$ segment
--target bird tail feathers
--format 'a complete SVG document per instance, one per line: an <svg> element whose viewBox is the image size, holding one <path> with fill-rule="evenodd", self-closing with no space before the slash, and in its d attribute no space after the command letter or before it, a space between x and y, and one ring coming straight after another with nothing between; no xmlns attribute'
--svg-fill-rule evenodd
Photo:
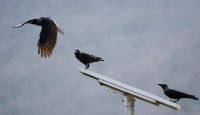
<svg viewBox="0 0 200 115"><path fill-rule="evenodd" d="M102 59L101 59L98 61L106 61Z"/></svg>
<svg viewBox="0 0 200 115"><path fill-rule="evenodd" d="M103 61L105 60L99 57L95 57L96 59L96 61Z"/></svg>
<svg viewBox="0 0 200 115"><path fill-rule="evenodd" d="M193 95L190 95L190 98L196 100L198 100L198 98Z"/></svg>

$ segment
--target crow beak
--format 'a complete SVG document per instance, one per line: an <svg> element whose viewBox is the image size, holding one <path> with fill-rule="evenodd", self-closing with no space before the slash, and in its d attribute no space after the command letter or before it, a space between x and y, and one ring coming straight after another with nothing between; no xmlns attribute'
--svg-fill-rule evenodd
<svg viewBox="0 0 200 115"><path fill-rule="evenodd" d="M158 84L160 87L164 89L165 87L165 85L163 84Z"/></svg>

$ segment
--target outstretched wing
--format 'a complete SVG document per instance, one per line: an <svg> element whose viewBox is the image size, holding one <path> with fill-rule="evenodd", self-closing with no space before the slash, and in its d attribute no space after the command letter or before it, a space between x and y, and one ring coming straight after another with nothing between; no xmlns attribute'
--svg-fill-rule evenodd
<svg viewBox="0 0 200 115"><path fill-rule="evenodd" d="M13 28L17 28L22 27L25 23L26 25L26 22L24 23L13 26Z"/></svg>
<svg viewBox="0 0 200 115"><path fill-rule="evenodd" d="M53 50L56 44L57 38L57 28L53 21L51 20L49 20L48 24L42 25L42 29L40 34L40 38L37 45L38 47L38 54L41 54L41 57L45 57L45 58L50 56L51 55L52 55Z"/></svg>
<svg viewBox="0 0 200 115"><path fill-rule="evenodd" d="M60 33L64 35L64 31L63 30L57 22L53 20L53 21L55 24L57 29Z"/></svg>
<svg viewBox="0 0 200 115"><path fill-rule="evenodd" d="M35 17L37 18L33 18L23 23L13 26L13 28L17 28L21 27L26 24L29 23L30 23L31 25L32 21L39 19L39 17Z"/></svg>
<svg viewBox="0 0 200 115"><path fill-rule="evenodd" d="M13 28L17 28L21 27L26 24L28 23L32 20L34 20L32 19L30 20L29 20L23 23L13 26Z"/></svg>

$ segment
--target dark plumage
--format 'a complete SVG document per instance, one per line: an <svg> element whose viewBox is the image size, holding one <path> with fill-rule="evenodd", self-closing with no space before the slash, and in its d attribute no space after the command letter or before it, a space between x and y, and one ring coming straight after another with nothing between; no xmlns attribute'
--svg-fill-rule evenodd
<svg viewBox="0 0 200 115"><path fill-rule="evenodd" d="M40 37L37 45L38 49L38 54L41 54L41 57L50 57L50 55L52 55L53 50L56 44L57 38L57 32L58 30L61 34L65 34L64 33L60 26L53 20L48 17L38 17L40 18L35 18L27 21L21 24L15 26L12 28L17 28L21 27L25 24L30 23L28 24L33 24L38 26L42 26L42 29L40 33Z"/></svg>
<svg viewBox="0 0 200 115"><path fill-rule="evenodd" d="M188 94L178 91L171 89L165 84L159 84L157 85L161 86L164 92L164 94L168 96L169 98L176 99L176 100L172 102L176 102L180 100L178 99L184 98L188 98L196 100L198 100L198 98L193 95Z"/></svg>
<svg viewBox="0 0 200 115"><path fill-rule="evenodd" d="M94 62L103 61L104 61L102 58L98 57L96 57L92 55L85 53L81 52L78 50L76 50L75 53L76 58L81 62L84 64L85 64L86 68L84 69L88 69L89 68L89 64Z"/></svg>

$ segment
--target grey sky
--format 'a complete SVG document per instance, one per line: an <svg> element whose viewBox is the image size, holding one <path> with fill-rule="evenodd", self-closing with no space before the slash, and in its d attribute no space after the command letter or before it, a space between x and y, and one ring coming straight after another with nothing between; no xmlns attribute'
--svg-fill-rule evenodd
<svg viewBox="0 0 200 115"><path fill-rule="evenodd" d="M105 62L95 63L91 65L90 69L136 87L168 99L163 93L157 83L166 83L171 87L200 97L200 44L199 34L200 30L200 22L199 7L200 1L196 0L129 0L50 0L46 1L36 0L0 0L0 23L1 29L0 33L1 37L0 42L0 115L76 115L80 114L87 115L124 115L123 103L120 101L122 97L103 87L99 87L97 83L93 80L89 79L78 72L78 68L85 66L75 59L74 52L77 49L105 58ZM58 41L52 57L45 59L41 58L37 53L37 44L41 28L36 26L26 25L19 29L13 29L12 26L31 18L41 16L47 16L57 21L64 29L65 35L58 34ZM163 115L167 115L171 114L176 115L200 115L200 105L199 101L188 100L178 102L182 107L181 113L164 107L155 107L149 104L136 100L136 115L146 114Z"/></svg>

